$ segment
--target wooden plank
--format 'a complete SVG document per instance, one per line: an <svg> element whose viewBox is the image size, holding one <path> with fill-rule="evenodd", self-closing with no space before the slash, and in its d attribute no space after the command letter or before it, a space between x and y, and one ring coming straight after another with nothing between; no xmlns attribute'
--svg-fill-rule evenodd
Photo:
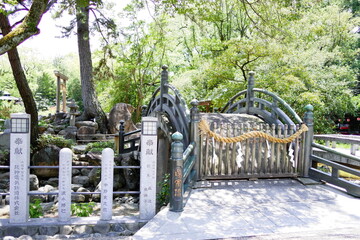
<svg viewBox="0 0 360 240"><path fill-rule="evenodd" d="M287 145L288 144L284 143L282 145L282 154L283 168L282 168L284 173L287 173L288 171L289 161L288 154L287 156L288 150ZM286 138L288 135L288 126L286 123L284 126L284 133L283 137Z"/></svg>
<svg viewBox="0 0 360 240"><path fill-rule="evenodd" d="M225 174L230 175L231 175L231 159L229 158L230 154L229 152L230 150L230 145L232 145L232 143L226 143L225 152ZM230 125L228 124L226 124L226 130L227 134L226 135L227 137L231 137L230 130Z"/></svg>
<svg viewBox="0 0 360 240"><path fill-rule="evenodd" d="M223 169L223 147L224 143L223 142L219 142L218 153L219 151L218 157L219 155L218 160L218 173L216 174L221 175L222 175ZM221 124L218 126L220 129L220 136L224 136L224 128L223 123L219 123Z"/></svg>
<svg viewBox="0 0 360 240"><path fill-rule="evenodd" d="M270 150L268 147L269 146L270 148L270 145L267 140L264 140L264 146L265 144L264 149L265 147L264 155L264 174L270 173L269 168L270 170L269 165L268 157ZM264 126L266 127L265 130L266 133L270 134L270 126L271 125L267 124Z"/></svg>
<svg viewBox="0 0 360 240"><path fill-rule="evenodd" d="M238 169L236 165L237 147L238 144L242 144L240 143L232 143L231 159L230 164L231 162L230 167L231 171L230 174L236 174ZM232 135L235 137L236 136L238 136L238 126L234 124L233 127Z"/></svg>
<svg viewBox="0 0 360 240"><path fill-rule="evenodd" d="M253 139L250 139L252 143L251 148L251 162L250 166L251 168L250 173L253 174L255 173L256 169L256 151L255 153L256 149L256 138L251 138ZM251 130L249 131L253 131L254 127L254 123L251 123Z"/></svg>
<svg viewBox="0 0 360 240"><path fill-rule="evenodd" d="M275 166L275 148L276 146L274 142L271 142L271 148L270 165L270 173L274 173L275 171L274 172ZM276 129L276 125L274 124L273 123L271 127L272 129L272 136L275 136Z"/></svg>
<svg viewBox="0 0 360 240"><path fill-rule="evenodd" d="M280 163L281 159L280 159L281 157L281 153L280 149L281 145L280 143L276 143L276 160L275 173L281 173L281 161ZM276 137L281 138L281 126L279 125L276 126L277 130L277 134Z"/></svg>
<svg viewBox="0 0 360 240"><path fill-rule="evenodd" d="M244 140L246 141L245 148L245 153L244 170L244 174L247 174L249 171L248 167L249 165L250 145L249 147L250 140L248 139ZM249 128L249 124L247 122L244 126L244 133L248 132Z"/></svg>

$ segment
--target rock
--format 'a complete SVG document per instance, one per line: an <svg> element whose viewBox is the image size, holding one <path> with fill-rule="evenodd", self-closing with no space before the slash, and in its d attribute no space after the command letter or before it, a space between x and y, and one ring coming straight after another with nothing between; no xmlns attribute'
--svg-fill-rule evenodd
<svg viewBox="0 0 360 240"><path fill-rule="evenodd" d="M76 137L78 129L76 128L78 127L73 126L69 126L59 132L58 134L64 136L65 139L72 139L72 140L76 141Z"/></svg>
<svg viewBox="0 0 360 240"><path fill-rule="evenodd" d="M117 103L111 110L109 116L109 121L108 125L110 132L114 134L119 132L119 124L120 120L121 120L125 121L124 128L125 132L129 132L135 130L136 130L136 126L134 124L131 119L131 114L134 110L134 109L131 105L124 103Z"/></svg>
<svg viewBox="0 0 360 240"><path fill-rule="evenodd" d="M12 236L6 236L2 239L5 240L16 240L16 238Z"/></svg>
<svg viewBox="0 0 360 240"><path fill-rule="evenodd" d="M0 174L0 189L7 190L9 190L10 182L10 172L8 172L6 173Z"/></svg>
<svg viewBox="0 0 360 240"><path fill-rule="evenodd" d="M76 191L78 192L82 192L80 193L86 192L84 193L89 192L91 192L89 190L83 187L81 187ZM84 194L85 198L85 202L89 202L91 195L89 194Z"/></svg>
<svg viewBox="0 0 360 240"><path fill-rule="evenodd" d="M138 231L139 229L139 224L135 222L136 223L125 223L126 228L131 231L134 232Z"/></svg>
<svg viewBox="0 0 360 240"><path fill-rule="evenodd" d="M59 231L59 227L57 226L41 226L39 229L40 236L41 235L45 235L52 236L58 233Z"/></svg>
<svg viewBox="0 0 360 240"><path fill-rule="evenodd" d="M52 135L55 134L55 130L54 129L49 127L49 129L48 127L45 133L44 131L44 134L48 134Z"/></svg>
<svg viewBox="0 0 360 240"><path fill-rule="evenodd" d="M91 152L90 152L86 154L87 158L88 161L91 166L100 166L101 164L101 159L102 155L100 154L95 153Z"/></svg>
<svg viewBox="0 0 360 240"><path fill-rule="evenodd" d="M47 203L41 203L42 210L45 212L50 211L54 206L54 202L49 202Z"/></svg>
<svg viewBox="0 0 360 240"><path fill-rule="evenodd" d="M42 134L46 132L47 128L46 126L38 126L38 130L39 134Z"/></svg>
<svg viewBox="0 0 360 240"><path fill-rule="evenodd" d="M96 122L90 121L79 121L75 123L75 126L78 128L80 128L84 126L86 127L90 127L95 128L95 132L98 128L98 124Z"/></svg>
<svg viewBox="0 0 360 240"><path fill-rule="evenodd" d="M62 130L66 128L66 125L54 125L53 128L54 132L57 134Z"/></svg>
<svg viewBox="0 0 360 240"><path fill-rule="evenodd" d="M140 180L139 182L140 177L140 173L139 169L123 169L123 171L127 187L130 190L138 190L139 188ZM122 154L121 157L122 158L121 163L122 166L140 166L139 155L137 152L132 152L127 154Z"/></svg>
<svg viewBox="0 0 360 240"><path fill-rule="evenodd" d="M39 181L36 175L32 174L30 174L29 177L30 191L33 190L38 190L39 188Z"/></svg>
<svg viewBox="0 0 360 240"><path fill-rule="evenodd" d="M25 228L21 227L13 226L9 226L11 227L7 227L4 232L4 235L7 236L20 237L21 235L25 235Z"/></svg>
<svg viewBox="0 0 360 240"><path fill-rule="evenodd" d="M83 186L84 187L88 187L90 185L89 178L88 176L76 176L72 178L72 183L74 184L78 184Z"/></svg>
<svg viewBox="0 0 360 240"><path fill-rule="evenodd" d="M0 150L3 150L1 151L0 152L0 166L9 166L10 164L10 151L7 151L9 150L2 148L0 145Z"/></svg>
<svg viewBox="0 0 360 240"><path fill-rule="evenodd" d="M74 227L74 234L91 234L93 231L92 227L87 225L78 225Z"/></svg>
<svg viewBox="0 0 360 240"><path fill-rule="evenodd" d="M93 135L95 134L96 130L94 127L91 127L83 126L79 128L77 134L77 138L80 140L91 140L95 137Z"/></svg>
<svg viewBox="0 0 360 240"><path fill-rule="evenodd" d="M81 171L78 169L72 169L72 176L76 176L81 175Z"/></svg>
<svg viewBox="0 0 360 240"><path fill-rule="evenodd" d="M26 233L28 235L32 236L38 233L38 226L27 226Z"/></svg>
<svg viewBox="0 0 360 240"><path fill-rule="evenodd" d="M4 134L0 134L0 148L1 150L10 149L10 133L2 133Z"/></svg>
<svg viewBox="0 0 360 240"><path fill-rule="evenodd" d="M49 185L53 187L58 187L59 179L60 178L50 178L44 183L47 185Z"/></svg>
<svg viewBox="0 0 360 240"><path fill-rule="evenodd" d="M93 194L92 196L92 200L95 202L100 202L101 197L100 194ZM97 192L101 192L101 180L98 185L96 187L94 191Z"/></svg>
<svg viewBox="0 0 360 240"><path fill-rule="evenodd" d="M98 224L93 227L94 232L104 234L108 233L110 229L110 224Z"/></svg>
<svg viewBox="0 0 360 240"><path fill-rule="evenodd" d="M91 185L96 186L98 185L101 180L101 171L102 170L98 169L95 168L91 170L88 175L89 179Z"/></svg>
<svg viewBox="0 0 360 240"><path fill-rule="evenodd" d="M69 235L73 232L73 228L70 226L66 225L64 226L60 226L59 230L59 234L68 235Z"/></svg>
<svg viewBox="0 0 360 240"><path fill-rule="evenodd" d="M78 203L85 202L85 197L84 195L76 194L72 194L71 197L71 201L75 203Z"/></svg>
<svg viewBox="0 0 360 240"><path fill-rule="evenodd" d="M71 184L71 190L75 192L81 187L83 186L79 184Z"/></svg>
<svg viewBox="0 0 360 240"><path fill-rule="evenodd" d="M123 172L120 170L116 171L115 170L114 176L114 180L113 187L115 190L119 190L125 187L126 185L126 181L123 175Z"/></svg>
<svg viewBox="0 0 360 240"><path fill-rule="evenodd" d="M58 166L59 164L59 156L60 148L56 146L52 145L49 146L44 148L35 153L32 158L32 165L35 166ZM41 178L45 178L58 177L58 169L34 169L34 174Z"/></svg>
<svg viewBox="0 0 360 240"><path fill-rule="evenodd" d="M39 199L41 203L42 202L46 202L48 200L47 195L30 195L29 198L30 203L36 202L34 201L37 199ZM43 192L40 189L36 191L30 191L30 193L33 192Z"/></svg>
<svg viewBox="0 0 360 240"><path fill-rule="evenodd" d="M126 230L123 224L119 223L115 223L112 228L112 231L117 232L122 232Z"/></svg>
<svg viewBox="0 0 360 240"><path fill-rule="evenodd" d="M81 171L81 175L86 176L88 176L91 170L92 169L86 168L84 168L79 171Z"/></svg>

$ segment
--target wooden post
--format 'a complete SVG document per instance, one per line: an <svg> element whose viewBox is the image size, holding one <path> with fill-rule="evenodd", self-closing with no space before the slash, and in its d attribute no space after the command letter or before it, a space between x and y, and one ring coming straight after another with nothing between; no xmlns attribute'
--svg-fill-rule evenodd
<svg viewBox="0 0 360 240"><path fill-rule="evenodd" d="M167 72L168 67L165 65L163 66L162 67L163 70L161 74L161 78L160 95L160 111L163 111L163 106L162 108L163 102L163 96L168 93L168 87L165 85L168 84L168 70Z"/></svg>
<svg viewBox="0 0 360 240"><path fill-rule="evenodd" d="M56 98L56 113L59 113L60 111L60 94L61 80L60 76L57 76L57 83Z"/></svg>
<svg viewBox="0 0 360 240"><path fill-rule="evenodd" d="M199 152L200 141L199 130L198 125L200 121L199 109L198 108L199 101L195 99L191 101L191 103L192 107L190 113L190 120L191 118L190 127L190 143L193 142L195 143L195 147L193 151L194 159L195 157L195 170L196 172L195 177L196 177L195 181L199 180L202 176L200 176L201 168L201 164L199 160L200 153Z"/></svg>
<svg viewBox="0 0 360 240"><path fill-rule="evenodd" d="M118 149L119 149L118 153L120 154L124 153L124 133L125 133L124 129L124 125L125 121L124 120L120 120L119 131L119 140L118 145L119 143Z"/></svg>
<svg viewBox="0 0 360 240"><path fill-rule="evenodd" d="M65 114L66 112L66 92L67 94L66 85L66 81L64 78L62 86L62 106L63 104L62 109L62 110Z"/></svg>
<svg viewBox="0 0 360 240"><path fill-rule="evenodd" d="M179 212L183 211L183 154L183 145L182 141L184 136L179 132L175 132L172 136L173 143L171 145L171 156L170 160L171 164L171 174L170 197L170 211Z"/></svg>
<svg viewBox="0 0 360 240"><path fill-rule="evenodd" d="M314 133L313 127L314 123L312 122L314 121L313 116L313 106L309 104L305 108L306 112L304 116L304 123L308 126L308 130L305 135L304 144L304 159L302 176L304 177L308 177L309 167L310 169L311 163L312 146L313 138L313 131Z"/></svg>

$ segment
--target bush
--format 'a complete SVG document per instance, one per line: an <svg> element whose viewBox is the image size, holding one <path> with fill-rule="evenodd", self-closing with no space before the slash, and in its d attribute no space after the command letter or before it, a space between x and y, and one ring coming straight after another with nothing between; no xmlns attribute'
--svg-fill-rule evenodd
<svg viewBox="0 0 360 240"><path fill-rule="evenodd" d="M87 144L85 151L86 150L88 152L102 152L103 149L108 148L115 149L115 142L113 141L106 141L102 142L96 142Z"/></svg>
<svg viewBox="0 0 360 240"><path fill-rule="evenodd" d="M64 137L60 136L51 135L47 134L44 134L40 136L38 140L39 146L39 148L44 148L50 145L54 145L60 148L72 148L72 147L74 144L73 140L69 139L65 139Z"/></svg>
<svg viewBox="0 0 360 240"><path fill-rule="evenodd" d="M75 203L71 204L71 211L72 215L74 215L80 217L86 217L90 216L93 212L93 208L95 205L94 201L89 203Z"/></svg>
<svg viewBox="0 0 360 240"><path fill-rule="evenodd" d="M30 218L40 218L38 217L43 216L43 210L41 206L41 200L39 199L35 199L33 203L30 203L29 208L29 212Z"/></svg>

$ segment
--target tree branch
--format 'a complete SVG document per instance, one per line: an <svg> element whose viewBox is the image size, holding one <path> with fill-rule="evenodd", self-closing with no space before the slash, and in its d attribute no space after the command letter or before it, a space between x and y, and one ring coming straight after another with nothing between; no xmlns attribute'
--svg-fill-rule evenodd
<svg viewBox="0 0 360 240"><path fill-rule="evenodd" d="M2 38L0 38L0 55L1 55L12 49L20 44L27 39L34 35L38 34L41 31L37 27L40 21L42 16L46 10L49 0L34 0L32 5L27 15L22 23L16 28Z"/></svg>

